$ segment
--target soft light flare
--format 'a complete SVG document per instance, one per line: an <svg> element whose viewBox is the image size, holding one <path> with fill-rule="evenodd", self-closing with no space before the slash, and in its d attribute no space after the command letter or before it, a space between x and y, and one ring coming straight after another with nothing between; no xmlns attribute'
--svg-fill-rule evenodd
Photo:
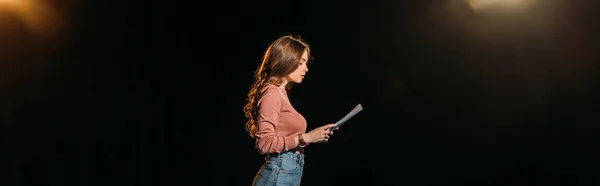
<svg viewBox="0 0 600 186"><path fill-rule="evenodd" d="M62 17L60 17L58 12L53 8L49 2L42 0L0 0L0 16L6 16L2 14L16 14L30 30L33 33L39 34L45 36L51 35L56 33L57 29L62 21ZM8 26L1 23L0 21L0 26Z"/></svg>
<svg viewBox="0 0 600 186"><path fill-rule="evenodd" d="M485 10L496 9L518 10L525 8L534 2L536 0L466 0L469 5L473 10L477 12Z"/></svg>

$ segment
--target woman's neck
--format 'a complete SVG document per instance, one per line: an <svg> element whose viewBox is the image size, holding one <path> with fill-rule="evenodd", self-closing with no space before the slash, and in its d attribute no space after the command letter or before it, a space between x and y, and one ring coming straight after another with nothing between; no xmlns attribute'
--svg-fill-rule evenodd
<svg viewBox="0 0 600 186"><path fill-rule="evenodd" d="M284 82L280 84L282 85L279 85L279 87L285 89L286 85L287 85L288 81L284 79Z"/></svg>

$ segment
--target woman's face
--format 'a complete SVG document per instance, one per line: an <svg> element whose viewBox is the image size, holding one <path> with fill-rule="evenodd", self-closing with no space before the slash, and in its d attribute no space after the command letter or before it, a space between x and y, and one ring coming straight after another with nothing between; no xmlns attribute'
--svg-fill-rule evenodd
<svg viewBox="0 0 600 186"><path fill-rule="evenodd" d="M301 58L300 63L297 69L285 77L288 82L301 83L304 78L306 73L308 70L307 64L308 58L308 54L305 50Z"/></svg>

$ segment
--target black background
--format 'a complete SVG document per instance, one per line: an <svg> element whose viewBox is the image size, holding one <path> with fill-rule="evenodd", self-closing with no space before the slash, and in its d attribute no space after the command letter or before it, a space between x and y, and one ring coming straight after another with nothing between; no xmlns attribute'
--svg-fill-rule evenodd
<svg viewBox="0 0 600 186"><path fill-rule="evenodd" d="M0 12L1 22L2 115L1 154L2 185L249 185L264 160L253 147L253 142L245 130L242 108L255 69L267 45L278 37L287 33L299 34L311 44L314 60L304 82L290 90L290 98L295 108L307 118L309 129L337 121L360 102L365 109L340 129L327 144L312 145L307 149L303 185L549 185L598 185L599 82L597 2L585 0L549 0L540 2L528 12L476 14L462 1L246 1L208 2L59 1L50 1L65 19L60 32L49 39L39 39L27 30L18 19L6 12Z"/></svg>

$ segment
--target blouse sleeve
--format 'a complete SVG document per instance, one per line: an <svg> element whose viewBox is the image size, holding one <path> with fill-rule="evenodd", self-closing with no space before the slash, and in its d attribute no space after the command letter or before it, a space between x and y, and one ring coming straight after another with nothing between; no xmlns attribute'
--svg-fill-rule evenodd
<svg viewBox="0 0 600 186"><path fill-rule="evenodd" d="M280 153L286 150L292 149L297 145L294 139L295 136L277 136L276 127L281 110L282 106L282 97L276 89L268 89L262 97L258 102L258 119L257 123L258 127L258 130L256 134L256 148L260 154L276 153Z"/></svg>

